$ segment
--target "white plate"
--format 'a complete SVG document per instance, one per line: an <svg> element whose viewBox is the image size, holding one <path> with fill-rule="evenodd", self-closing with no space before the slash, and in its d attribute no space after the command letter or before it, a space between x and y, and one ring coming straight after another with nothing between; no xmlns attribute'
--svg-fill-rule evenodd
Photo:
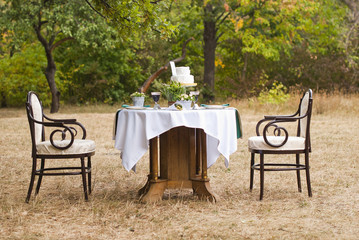
<svg viewBox="0 0 359 240"><path fill-rule="evenodd" d="M219 105L206 105L205 108L208 109L223 109L227 106Z"/></svg>
<svg viewBox="0 0 359 240"><path fill-rule="evenodd" d="M126 108L126 109L133 110L144 110L149 109L151 108L145 107L133 106L129 106L127 107Z"/></svg>

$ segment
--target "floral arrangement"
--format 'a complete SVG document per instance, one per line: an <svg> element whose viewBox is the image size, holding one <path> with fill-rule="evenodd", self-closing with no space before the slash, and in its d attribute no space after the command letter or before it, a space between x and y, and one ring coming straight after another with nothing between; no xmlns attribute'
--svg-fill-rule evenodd
<svg viewBox="0 0 359 240"><path fill-rule="evenodd" d="M176 101L181 99L181 95L186 93L186 89L178 82L170 82L170 84L164 84L161 86L161 90L162 94L166 97L168 101Z"/></svg>
<svg viewBox="0 0 359 240"><path fill-rule="evenodd" d="M194 96L189 95L184 93L185 94L181 94L177 100L184 101L194 101Z"/></svg>
<svg viewBox="0 0 359 240"><path fill-rule="evenodd" d="M139 92L135 92L131 94L130 97L145 97L145 93Z"/></svg>

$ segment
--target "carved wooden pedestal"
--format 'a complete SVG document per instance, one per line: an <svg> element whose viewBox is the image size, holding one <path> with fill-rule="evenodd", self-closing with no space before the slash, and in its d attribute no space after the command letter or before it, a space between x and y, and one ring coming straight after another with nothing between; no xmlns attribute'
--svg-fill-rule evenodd
<svg viewBox="0 0 359 240"><path fill-rule="evenodd" d="M209 180L207 176L207 154L206 135L202 129L198 129L183 127L176 127L150 140L150 173L148 176L148 180L144 187L139 190L141 197L141 201L146 202L153 202L161 200L165 189L182 188L192 188L194 193L198 195L200 199L208 199L212 201L218 201L219 199L212 191L210 187Z"/></svg>

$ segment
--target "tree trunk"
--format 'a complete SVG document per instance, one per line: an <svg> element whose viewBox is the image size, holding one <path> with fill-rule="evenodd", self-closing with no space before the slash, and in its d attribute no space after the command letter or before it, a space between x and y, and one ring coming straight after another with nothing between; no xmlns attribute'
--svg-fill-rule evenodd
<svg viewBox="0 0 359 240"><path fill-rule="evenodd" d="M41 43L44 48L46 54L47 62L47 66L45 70L45 74L52 96L52 100L50 113L54 113L58 112L60 105L60 93L57 88L56 85L55 80L56 66L52 53L52 51L56 45L52 45L53 42L55 38L55 35L53 36L51 41L49 42L47 41L41 33L41 27L43 23L41 20L41 13L37 16L39 17L39 21L38 25L34 25L34 29L36 33L38 39Z"/></svg>
<svg viewBox="0 0 359 240"><path fill-rule="evenodd" d="M214 91L215 73L215 51L217 43L216 34L216 20L213 13L213 6L208 3L204 9L205 16L204 17L204 31L203 35L204 43L204 84L209 90Z"/></svg>
<svg viewBox="0 0 359 240"><path fill-rule="evenodd" d="M246 83L246 77L248 62L248 53L244 53L244 62L243 69L241 74L241 78L240 80L244 85L245 87L246 85L246 93L250 92L249 91L248 86L250 85Z"/></svg>
<svg viewBox="0 0 359 240"><path fill-rule="evenodd" d="M52 95L51 109L50 111L51 113L55 113L59 111L60 103L60 93L57 88L55 81L56 66L50 49L45 48L47 60L47 66L45 71L45 75Z"/></svg>
<svg viewBox="0 0 359 240"><path fill-rule="evenodd" d="M7 107L6 97L5 92L0 92L0 96L1 100L0 99L1 104L0 102L0 107Z"/></svg>

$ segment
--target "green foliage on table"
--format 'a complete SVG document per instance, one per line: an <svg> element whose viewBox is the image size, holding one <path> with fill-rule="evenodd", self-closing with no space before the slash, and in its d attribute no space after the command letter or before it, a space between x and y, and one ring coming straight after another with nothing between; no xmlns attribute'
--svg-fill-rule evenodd
<svg viewBox="0 0 359 240"><path fill-rule="evenodd" d="M181 95L186 93L186 91L185 87L181 86L182 85L178 82L172 81L168 84L157 84L157 86L168 101L174 101L179 100L181 99Z"/></svg>
<svg viewBox="0 0 359 240"><path fill-rule="evenodd" d="M145 97L146 96L145 93L137 92L135 92L131 94L130 97Z"/></svg>
<svg viewBox="0 0 359 240"><path fill-rule="evenodd" d="M183 94L182 94L179 96L178 96L176 100L181 101L194 101L195 99L195 97L191 95L189 95L185 93Z"/></svg>

